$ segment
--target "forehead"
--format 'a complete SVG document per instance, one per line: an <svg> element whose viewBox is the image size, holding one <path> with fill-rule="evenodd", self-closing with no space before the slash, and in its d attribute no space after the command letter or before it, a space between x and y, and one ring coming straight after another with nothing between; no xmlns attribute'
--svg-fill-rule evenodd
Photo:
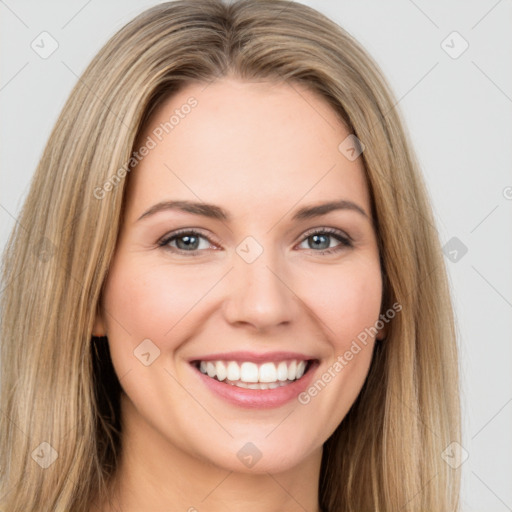
<svg viewBox="0 0 512 512"><path fill-rule="evenodd" d="M212 203L228 203L241 214L259 208L293 205L300 201L312 202L317 200L346 199L356 200L369 212L369 199L362 159L350 160L337 148L349 134L339 116L323 98L299 84L242 81L225 77L210 84L200 83L189 84L164 102L154 111L139 139L138 147L153 145L131 174L129 191L131 199L129 206L139 210L158 200L167 199L203 200Z"/></svg>

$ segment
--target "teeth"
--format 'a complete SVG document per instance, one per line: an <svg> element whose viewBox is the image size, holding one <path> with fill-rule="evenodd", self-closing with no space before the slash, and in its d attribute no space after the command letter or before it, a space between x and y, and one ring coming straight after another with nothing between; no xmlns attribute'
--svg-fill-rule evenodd
<svg viewBox="0 0 512 512"><path fill-rule="evenodd" d="M277 379L280 381L284 381L288 379L288 368L286 362L282 361L283 362L280 362L277 368Z"/></svg>
<svg viewBox="0 0 512 512"><path fill-rule="evenodd" d="M269 383L277 381L277 370L274 363L270 362L269 363L265 363L260 366L259 371L259 381L265 383Z"/></svg>
<svg viewBox="0 0 512 512"><path fill-rule="evenodd" d="M217 378L219 381L223 381L227 376L227 371L226 366L223 361L218 361L215 366L216 370Z"/></svg>
<svg viewBox="0 0 512 512"><path fill-rule="evenodd" d="M216 375L216 367L213 362L208 361L206 364L206 371L209 377L215 377Z"/></svg>
<svg viewBox="0 0 512 512"><path fill-rule="evenodd" d="M239 366L236 362L232 361L228 363L227 368L227 379L233 381L241 380L240 379L240 368Z"/></svg>
<svg viewBox="0 0 512 512"><path fill-rule="evenodd" d="M259 379L258 367L255 363L249 362L243 362L240 368L240 378L243 382L252 383L257 383Z"/></svg>
<svg viewBox="0 0 512 512"><path fill-rule="evenodd" d="M297 362L292 360L288 367L288 380L295 380L296 378L296 376Z"/></svg>
<svg viewBox="0 0 512 512"><path fill-rule="evenodd" d="M277 365L273 362L266 362L259 365L252 362L244 362L240 364L235 361L201 361L199 365L200 371L212 378L216 378L220 381L225 381L230 384L251 389L274 389L279 386L287 384L302 377L306 368L307 362L303 360L292 360L288 361L281 361Z"/></svg>
<svg viewBox="0 0 512 512"><path fill-rule="evenodd" d="M306 362L302 360L298 363L296 373L296 379L298 379L302 377L304 373L306 366Z"/></svg>

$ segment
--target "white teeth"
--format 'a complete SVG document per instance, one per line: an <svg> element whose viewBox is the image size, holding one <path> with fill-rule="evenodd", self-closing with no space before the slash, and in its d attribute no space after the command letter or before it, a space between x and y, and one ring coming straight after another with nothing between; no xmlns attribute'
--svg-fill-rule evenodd
<svg viewBox="0 0 512 512"><path fill-rule="evenodd" d="M268 383L277 381L277 371L274 363L270 362L269 363L265 363L260 366L259 371L259 382Z"/></svg>
<svg viewBox="0 0 512 512"><path fill-rule="evenodd" d="M216 378L220 381L225 381L230 384L253 389L274 389L279 386L287 384L302 377L307 366L307 362L303 360L299 360L282 361L278 363L270 362L266 362L259 365L253 362L244 362L240 364L235 361L200 361L199 366L200 371L212 378Z"/></svg>
<svg viewBox="0 0 512 512"><path fill-rule="evenodd" d="M206 364L206 371L209 377L215 377L216 375L216 367L212 362L208 361Z"/></svg>
<svg viewBox="0 0 512 512"><path fill-rule="evenodd" d="M227 368L227 379L232 381L236 381L240 379L240 368L239 366L236 362L232 361L228 363Z"/></svg>
<svg viewBox="0 0 512 512"><path fill-rule="evenodd" d="M296 379L297 379L301 378L304 373L306 366L306 362L302 360L298 363L296 373Z"/></svg>
<svg viewBox="0 0 512 512"><path fill-rule="evenodd" d="M243 382L252 383L257 383L259 379L258 367L255 363L249 362L243 362L240 368L240 378Z"/></svg>
<svg viewBox="0 0 512 512"><path fill-rule="evenodd" d="M216 368L217 378L219 381L223 381L227 376L227 371L226 366L223 361L218 361L215 366Z"/></svg>
<svg viewBox="0 0 512 512"><path fill-rule="evenodd" d="M286 362L283 361L279 363L277 370L277 379L280 381L284 381L288 379L288 368Z"/></svg>
<svg viewBox="0 0 512 512"><path fill-rule="evenodd" d="M296 379L296 375L297 363L294 359L293 361L291 361L288 367L288 380L294 380Z"/></svg>

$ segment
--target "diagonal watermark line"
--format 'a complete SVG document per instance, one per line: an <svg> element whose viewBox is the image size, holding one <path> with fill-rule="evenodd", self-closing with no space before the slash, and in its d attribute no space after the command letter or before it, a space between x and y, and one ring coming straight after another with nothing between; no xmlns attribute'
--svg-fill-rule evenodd
<svg viewBox="0 0 512 512"><path fill-rule="evenodd" d="M167 336L172 329L182 321L185 316L189 314L192 309L195 308L198 303L202 301L219 282L226 277L227 273L228 275L234 267L232 267L213 285L212 285L210 289L198 300L190 307L188 311L184 313L180 319L163 335Z"/></svg>
<svg viewBox="0 0 512 512"><path fill-rule="evenodd" d="M29 439L31 439L29 435L14 422L1 408L0 410L0 414L1 414L21 432Z"/></svg>
<svg viewBox="0 0 512 512"><path fill-rule="evenodd" d="M89 205L87 203L83 209L70 221L67 223L66 223L61 232L64 233L64 231L68 228L73 224L78 221L83 212L87 209Z"/></svg>
<svg viewBox="0 0 512 512"><path fill-rule="evenodd" d="M470 234L474 232L491 214L500 206L498 205L496 205L495 208L485 216L470 232Z"/></svg>
<svg viewBox="0 0 512 512"><path fill-rule="evenodd" d="M272 474L267 472L267 475L274 480L279 487L303 510L306 512L308 512L306 508L285 488Z"/></svg>
<svg viewBox="0 0 512 512"><path fill-rule="evenodd" d="M4 293L7 288L22 274L23 274L27 267L25 264L19 273L17 274L11 278L9 282L6 283L4 287L0 289L0 297ZM0 208L2 208L24 231L27 231L25 227L20 223L18 219L14 216L1 204L0 203Z"/></svg>
<svg viewBox="0 0 512 512"><path fill-rule="evenodd" d="M95 511L102 512L105 510L103 505L99 503L94 502L87 505L89 506L93 506ZM111 508L112 512L120 512L118 497L114 497L115 501L115 505L114 506L110 500L109 504L110 506L115 508ZM64 474L65 478L71 482L74 488L77 488L77 482L74 481L69 475L70 474ZM5 512L1 510L0 510L0 512ZM91 512L91 510L88 511Z"/></svg>
<svg viewBox="0 0 512 512"><path fill-rule="evenodd" d="M418 290L420 289L421 291L421 285L435 272L440 268L442 268L442 264L438 266L434 267L428 274L423 277L420 282L416 284L414 288L406 295L406 298L410 296Z"/></svg>
<svg viewBox="0 0 512 512"><path fill-rule="evenodd" d="M189 189L192 194L194 194L201 203L205 203L203 199L199 197L197 193L190 188L187 183L186 183L171 169L172 168L165 163L163 165L171 172L172 172L175 177L187 188ZM232 232L231 228L222 220L221 221L222 223L230 233Z"/></svg>
<svg viewBox="0 0 512 512"><path fill-rule="evenodd" d="M25 231L27 231L25 228L14 215L13 215L1 204L0 203L0 208L2 208L16 223L17 224Z"/></svg>
<svg viewBox="0 0 512 512"><path fill-rule="evenodd" d="M169 375L199 406L228 434L232 439L234 437L206 408L203 404L192 395L192 393L185 388L165 367L164 369Z"/></svg>
<svg viewBox="0 0 512 512"><path fill-rule="evenodd" d="M318 110L301 94L299 90L297 90L293 83L294 82L289 82L290 87L311 107L331 128L331 129L335 130L335 128Z"/></svg>
<svg viewBox="0 0 512 512"><path fill-rule="evenodd" d="M292 207L287 210L280 218L267 232L268 233L280 222L281 222L284 217L298 204L299 204L306 195L309 194L314 187L327 176L336 165L337 164L333 164L324 175L319 178L317 182L312 185L309 190L304 193L292 206Z"/></svg>
<svg viewBox="0 0 512 512"><path fill-rule="evenodd" d="M13 80L17 77L20 72L30 63L27 61L4 85L3 84L0 88L0 92Z"/></svg>
<svg viewBox="0 0 512 512"><path fill-rule="evenodd" d="M438 30L439 28L439 26L424 12L413 0L408 0L426 17Z"/></svg>
<svg viewBox="0 0 512 512"><path fill-rule="evenodd" d="M63 29L85 8L92 0L88 0L70 19L60 28Z"/></svg>
<svg viewBox="0 0 512 512"><path fill-rule="evenodd" d="M201 92L203 92L210 86L214 83L225 78L224 74L221 72L215 72L215 76L213 78L204 80L207 82L207 83L204 88L201 89Z"/></svg>
<svg viewBox="0 0 512 512"><path fill-rule="evenodd" d="M288 417L298 408L296 407L291 411L275 426L265 437L266 438L270 436Z"/></svg>
<svg viewBox="0 0 512 512"><path fill-rule="evenodd" d="M407 404L393 391L392 392L393 394L398 401L404 406L413 414L414 414L421 423L432 432L435 436L439 438L439 434L434 430L426 423L423 420L419 414L415 411Z"/></svg>
<svg viewBox="0 0 512 512"><path fill-rule="evenodd" d="M384 117L386 117L404 98L422 82L439 64L439 60L412 86L400 97L386 113L384 113ZM373 126L369 131L371 132L373 130Z"/></svg>
<svg viewBox="0 0 512 512"><path fill-rule="evenodd" d="M132 335L132 333L127 330L124 325L120 322L108 311L104 305L103 304L103 309L108 315L110 317L131 337Z"/></svg>
<svg viewBox="0 0 512 512"><path fill-rule="evenodd" d="M210 86L218 80L220 78L217 76L211 80L207 81L207 83L203 89L201 89L201 92L203 92Z"/></svg>
<svg viewBox="0 0 512 512"><path fill-rule="evenodd" d="M230 471L212 490L200 501L203 502L219 487L233 472L234 471Z"/></svg>
<svg viewBox="0 0 512 512"><path fill-rule="evenodd" d="M512 511L512 509L487 485L473 470L472 472L479 481L496 497L509 511Z"/></svg>
<svg viewBox="0 0 512 512"><path fill-rule="evenodd" d="M512 98L505 93L483 70L472 60L472 64L492 83L510 102L512 102Z"/></svg>
<svg viewBox="0 0 512 512"><path fill-rule="evenodd" d="M125 372L121 377L118 377L119 383L131 372L133 368L131 368Z"/></svg>
<svg viewBox="0 0 512 512"><path fill-rule="evenodd" d="M293 3L294 3L294 0L289 0L287 4L281 9L275 18L278 19L281 14L286 10L287 10L289 6Z"/></svg>
<svg viewBox="0 0 512 512"><path fill-rule="evenodd" d="M430 483L433 479L437 477L438 473L436 473L433 477L429 479L427 483L408 501L400 508L400 510L404 509L407 505L413 501L419 494L421 494Z"/></svg>
<svg viewBox="0 0 512 512"><path fill-rule="evenodd" d="M498 0L495 5L488 10L477 22L476 24L471 27L471 30L475 28L482 20L486 18L489 13L495 9L495 7L503 0Z"/></svg>
<svg viewBox="0 0 512 512"><path fill-rule="evenodd" d="M164 163L163 165L184 185L185 186L196 196L199 201L204 202L196 193L196 192L191 189L172 169L168 164Z"/></svg>
<svg viewBox="0 0 512 512"><path fill-rule="evenodd" d="M511 398L482 426L477 432L477 433L473 435L471 439L473 440L496 418L509 403L512 402L512 398Z"/></svg>
<svg viewBox="0 0 512 512"><path fill-rule="evenodd" d="M486 283L503 299L508 305L512 307L512 303L507 300L488 280L472 265L471 266L475 272L477 272Z"/></svg>
<svg viewBox="0 0 512 512"><path fill-rule="evenodd" d="M20 272L13 277L0 291L0 296L4 293L7 288L26 270L27 265L25 265Z"/></svg>
<svg viewBox="0 0 512 512"><path fill-rule="evenodd" d="M305 308L314 314L315 318L327 328L331 333L335 335L336 333L315 314L311 311L311 310L297 294L267 265L266 264L266 268L280 281L285 285L304 306Z"/></svg>
<svg viewBox="0 0 512 512"><path fill-rule="evenodd" d="M29 28L29 26L22 20L20 16L19 16L6 4L4 0L0 0L0 4L4 5L26 28Z"/></svg>
<svg viewBox="0 0 512 512"><path fill-rule="evenodd" d="M129 128L129 126L125 124L123 120L114 112L111 109L100 96L95 93L85 82L82 78L71 69L65 62L61 60L62 64L76 77L78 81L88 89L102 104L106 107L108 111L114 115L118 120L121 123L127 128Z"/></svg>

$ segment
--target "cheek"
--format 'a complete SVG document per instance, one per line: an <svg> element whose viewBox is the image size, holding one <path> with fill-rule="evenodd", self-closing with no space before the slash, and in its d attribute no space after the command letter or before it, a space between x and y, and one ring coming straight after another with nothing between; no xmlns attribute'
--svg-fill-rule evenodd
<svg viewBox="0 0 512 512"><path fill-rule="evenodd" d="M373 326L378 319L380 313L382 286L380 268L377 262L366 266L363 262L354 260L336 269L332 267L318 268L309 277L305 277L301 286L303 290L303 297L316 316L321 320L326 337L330 340L336 353L346 350L345 346L350 345L351 341L367 328Z"/></svg>
<svg viewBox="0 0 512 512"><path fill-rule="evenodd" d="M218 279L210 273L204 276L198 272L192 273L188 269L172 268L161 264L152 264L132 256L128 258L118 258L112 268L105 289L104 298L105 318L110 341L115 345L130 343L133 349L145 339L150 339L162 350L175 348L176 333L186 324L189 314ZM172 330L174 335L169 335Z"/></svg>
<svg viewBox="0 0 512 512"><path fill-rule="evenodd" d="M299 395L299 402L312 417L325 418L322 428L322 437L327 438L343 420L360 392L368 373L371 362L376 332L372 330L379 318L382 287L380 268L376 265L362 267L358 265L347 265L334 275L331 268L329 273L330 279L325 281L325 286L314 286L309 294L309 304L324 327L325 338L330 342L330 357L324 361L318 370L316 378L305 392Z"/></svg>

